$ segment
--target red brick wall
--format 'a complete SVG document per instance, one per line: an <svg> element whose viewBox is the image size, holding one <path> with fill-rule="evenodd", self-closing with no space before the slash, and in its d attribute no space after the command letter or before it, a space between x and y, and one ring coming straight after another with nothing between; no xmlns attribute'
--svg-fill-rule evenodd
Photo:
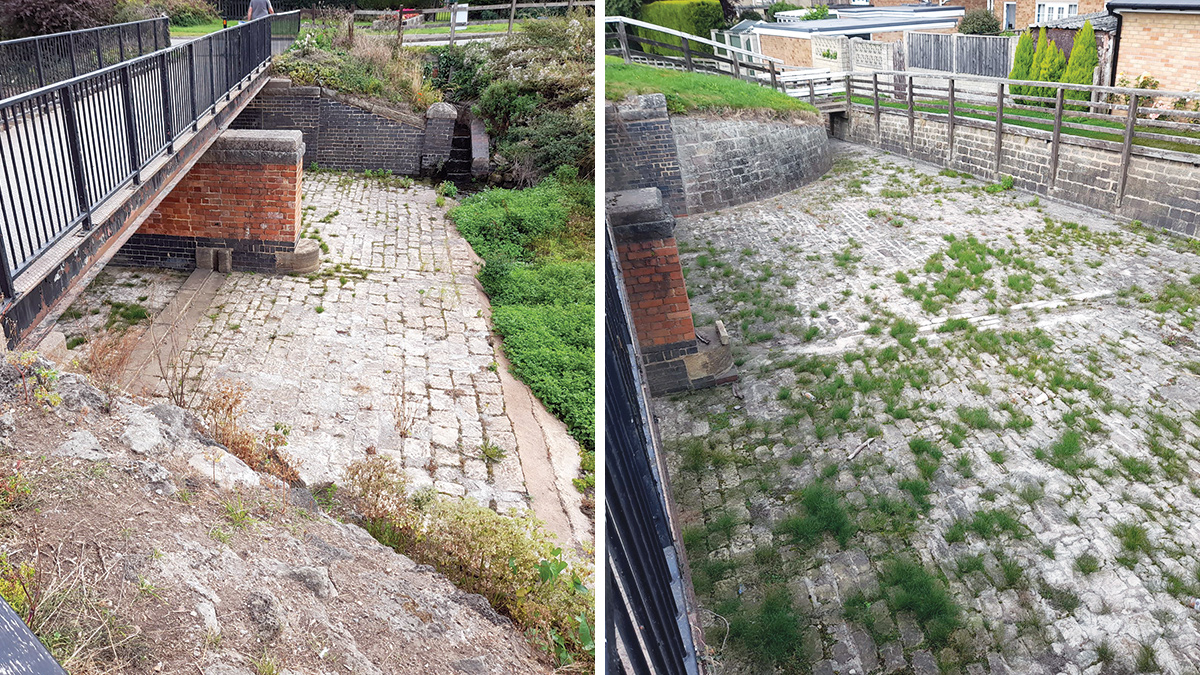
<svg viewBox="0 0 1200 675"><path fill-rule="evenodd" d="M695 331L675 238L670 238L620 244L618 248L626 290L639 342L643 347L668 345L695 339Z"/></svg>
<svg viewBox="0 0 1200 675"><path fill-rule="evenodd" d="M197 163L140 228L139 234L278 242L295 242L298 238L301 219L301 165L244 165Z"/></svg>

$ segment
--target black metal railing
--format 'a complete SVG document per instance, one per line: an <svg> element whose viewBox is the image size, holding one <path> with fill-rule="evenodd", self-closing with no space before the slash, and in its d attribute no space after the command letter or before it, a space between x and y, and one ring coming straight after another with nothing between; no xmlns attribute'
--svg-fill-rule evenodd
<svg viewBox="0 0 1200 675"><path fill-rule="evenodd" d="M606 603L607 630L606 672L669 675L696 675L698 668L695 640L687 609L691 588L682 570L686 566L667 507L666 478L657 460L659 454L646 403L648 396L640 376L639 358L610 236L606 237L605 292L606 363L605 406Z"/></svg>
<svg viewBox="0 0 1200 675"><path fill-rule="evenodd" d="M76 226L91 228L91 214L122 187L141 183L143 170L159 157L175 152L175 140L188 131L198 129L199 122L241 82L271 58L273 40L294 39L299 29L299 12L276 15L223 30L195 40L0 101L0 269L0 293L15 298L14 281Z"/></svg>
<svg viewBox="0 0 1200 675"><path fill-rule="evenodd" d="M146 20L8 41L0 42L0 99L10 98L33 90L96 71L108 66L142 56L170 46L169 20L165 17Z"/></svg>

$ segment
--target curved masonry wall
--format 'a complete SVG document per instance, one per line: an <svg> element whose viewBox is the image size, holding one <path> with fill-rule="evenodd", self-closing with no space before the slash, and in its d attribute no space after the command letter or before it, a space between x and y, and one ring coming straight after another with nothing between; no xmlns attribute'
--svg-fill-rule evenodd
<svg viewBox="0 0 1200 675"><path fill-rule="evenodd" d="M711 211L774 196L814 181L830 169L832 161L825 127L817 124L668 115L665 96L651 93L626 103L606 105L606 190L615 191L656 187L673 214L679 216Z"/></svg>

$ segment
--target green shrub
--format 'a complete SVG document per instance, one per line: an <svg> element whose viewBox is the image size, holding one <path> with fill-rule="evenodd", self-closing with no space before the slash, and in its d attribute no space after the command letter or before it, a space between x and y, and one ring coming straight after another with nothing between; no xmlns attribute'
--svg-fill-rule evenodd
<svg viewBox="0 0 1200 675"><path fill-rule="evenodd" d="M220 16L215 6L206 0L120 0L116 3L114 20L118 22L136 21L153 18L164 15L168 16L171 26L185 27L220 22Z"/></svg>
<svg viewBox="0 0 1200 675"><path fill-rule="evenodd" d="M589 673L594 651L594 595L588 586L593 581L586 566L574 566L564 559L552 536L530 512L502 516L473 500L437 497L421 501L408 494L405 475L388 456L377 455L347 467L345 494L354 501L367 529L377 540L420 563L430 565L465 592L482 594L493 608L513 620L531 638L531 642L553 657L556 667L576 663Z"/></svg>
<svg viewBox="0 0 1200 675"><path fill-rule="evenodd" d="M566 262L549 262L538 265L532 265L500 259L488 260L479 278L493 305L524 305L545 304L561 306L575 304L594 304L594 263L590 260Z"/></svg>
<svg viewBox="0 0 1200 675"><path fill-rule="evenodd" d="M959 34L998 35L1001 31L1001 26L994 14L984 9L976 9L967 12L959 24Z"/></svg>
<svg viewBox="0 0 1200 675"><path fill-rule="evenodd" d="M643 6L642 0L608 0L604 6L605 14L609 16L622 16L635 19L639 17Z"/></svg>
<svg viewBox="0 0 1200 675"><path fill-rule="evenodd" d="M511 125L530 118L543 102L541 95L536 91L529 91L520 83L510 80L499 80L491 83L482 93L478 103L473 109L474 113L486 121L488 133L494 136L503 136Z"/></svg>
<svg viewBox="0 0 1200 675"><path fill-rule="evenodd" d="M642 6L640 20L707 39L711 37L711 29L724 29L726 25L721 4L715 0L659 0ZM677 46L683 45L681 38L648 29L638 28L637 32L642 37ZM646 45L642 48L647 52L666 55L678 56L681 52L652 45ZM710 46L692 43L690 48L697 53L711 54L712 50Z"/></svg>
<svg viewBox="0 0 1200 675"><path fill-rule="evenodd" d="M503 305L493 309L493 322L496 329L504 338L504 351L511 362L513 373L529 386L550 411L564 421L572 435L585 449L594 450L595 417L594 372L594 304L562 305Z"/></svg>
<svg viewBox="0 0 1200 675"><path fill-rule="evenodd" d="M1046 51L1040 64L1040 74L1037 79L1044 82L1058 82L1063 75L1067 62L1064 52L1052 41L1048 41ZM1046 97L1056 97L1056 89L1049 87L1044 87L1039 90L1039 95Z"/></svg>
<svg viewBox="0 0 1200 675"><path fill-rule="evenodd" d="M560 111L548 111L537 115L526 125L513 128L497 143L497 151L512 162L521 165L531 181L549 175L562 166L574 167L580 175L591 176L594 171L595 135L592 115L575 115Z"/></svg>
<svg viewBox="0 0 1200 675"><path fill-rule="evenodd" d="M531 260L534 254L530 246L537 238L551 236L566 227L570 212L566 195L560 183L551 177L534 187L522 190L492 189L468 197L448 214L478 255L486 259L505 258L516 260Z"/></svg>
<svg viewBox="0 0 1200 675"><path fill-rule="evenodd" d="M829 18L829 10L827 5L821 4L813 7L801 17L801 21L823 20Z"/></svg>
<svg viewBox="0 0 1200 675"><path fill-rule="evenodd" d="M776 14L779 12L798 10L801 7L785 2L775 2L766 9L766 20L772 22L776 22Z"/></svg>
<svg viewBox="0 0 1200 675"><path fill-rule="evenodd" d="M1076 33L1070 57L1060 81L1067 83L1089 85L1093 84L1093 77L1095 69L1098 65L1098 52L1093 28L1090 21L1085 21L1084 25ZM1085 91L1066 90L1063 95L1070 100L1080 100L1085 101L1089 99L1089 93ZM1082 110L1088 110L1086 106L1074 106L1073 109Z"/></svg>
<svg viewBox="0 0 1200 675"><path fill-rule="evenodd" d="M794 516L785 520L778 526L777 531L788 536L797 543L806 545L814 543L825 533L833 535L841 546L845 546L856 531L838 493L821 480L801 489L799 496L803 509L803 514Z"/></svg>

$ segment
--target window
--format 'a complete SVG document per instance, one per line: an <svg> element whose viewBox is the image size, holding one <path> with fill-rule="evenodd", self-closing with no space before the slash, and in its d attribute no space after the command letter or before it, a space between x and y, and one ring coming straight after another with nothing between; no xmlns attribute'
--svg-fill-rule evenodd
<svg viewBox="0 0 1200 675"><path fill-rule="evenodd" d="M1070 3L1038 3L1036 6L1036 22L1041 23L1045 21L1050 21L1076 15L1078 12L1078 5Z"/></svg>

